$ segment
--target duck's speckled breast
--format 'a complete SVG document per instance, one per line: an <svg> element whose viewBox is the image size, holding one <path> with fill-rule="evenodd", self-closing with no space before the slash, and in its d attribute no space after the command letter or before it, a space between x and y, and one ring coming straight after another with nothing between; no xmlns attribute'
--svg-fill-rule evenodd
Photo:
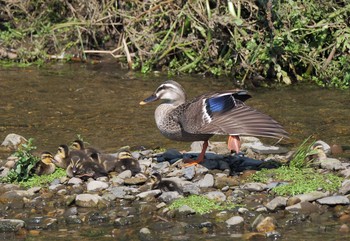
<svg viewBox="0 0 350 241"><path fill-rule="evenodd" d="M183 114L181 106L174 108L171 104L163 103L156 108L155 114L155 118L157 126L161 133L166 137L172 140L181 141L189 141L187 142L196 141L204 141L209 139L209 138L214 135L210 134L196 134L187 132L182 128L183 124L180 120L183 119L181 115Z"/></svg>

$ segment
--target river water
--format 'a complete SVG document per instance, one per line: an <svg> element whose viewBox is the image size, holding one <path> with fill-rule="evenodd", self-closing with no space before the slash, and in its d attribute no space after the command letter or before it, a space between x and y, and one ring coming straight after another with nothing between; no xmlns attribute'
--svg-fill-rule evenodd
<svg viewBox="0 0 350 241"><path fill-rule="evenodd" d="M123 146L154 148L158 147L183 149L188 150L190 144L170 141L163 137L158 131L154 122L154 111L157 104L140 106L139 102L150 95L160 83L167 79L173 79L181 83L188 92L188 96L192 97L209 91L235 88L229 78L209 78L197 75L176 76L170 77L165 74L155 73L146 75L121 69L113 64L57 64L40 68L33 67L27 68L0 68L0 140L4 139L7 134L14 133L19 134L27 138L34 138L34 143L37 147L37 152L48 151L55 153L58 145L71 142L79 135L86 141L106 152L112 152ZM290 134L291 139L283 144L293 149L311 134L315 139L321 139L330 144L350 145L350 92L331 89L325 89L304 85L299 86L258 89L249 89L252 99L248 100L247 104L271 116L280 122ZM315 226L310 226L307 231L307 235L303 236L304 240L312 240L320 230ZM300 230L291 227L287 232L288 237L300 237ZM60 233L48 232L48 237L59 237ZM102 236L106 232L101 228L101 235L96 230L96 237ZM78 230L73 230L77 237L82 237ZM215 140L225 140L227 137L215 137ZM284 240L297 240L288 238ZM326 234L332 236L332 232Z"/></svg>

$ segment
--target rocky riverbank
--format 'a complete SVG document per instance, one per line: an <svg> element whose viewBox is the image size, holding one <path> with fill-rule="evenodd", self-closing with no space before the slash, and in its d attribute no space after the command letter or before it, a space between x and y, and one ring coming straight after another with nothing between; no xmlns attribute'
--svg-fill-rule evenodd
<svg viewBox="0 0 350 241"><path fill-rule="evenodd" d="M320 173L332 172L344 178L339 189L332 192L320 188L309 193L285 196L280 196L273 192L273 187L289 184L271 177L267 182L253 182L249 177L258 170L265 168L275 168L289 161L293 152L284 147L271 146L265 145L255 138L244 138L242 148L244 155L227 155L226 143L211 143L205 162L198 166L183 167L182 158L195 157L201 148L200 143L193 143L190 152L182 153L173 149L158 153L152 150L132 151L132 155L140 164L141 172L135 175L129 170L119 173L111 172L108 176L85 181L76 177L71 178L65 177L55 180L47 187L33 187L25 190L18 185L5 183L0 183L0 202L1 212L0 227L3 237L18 239L34 236L39 240L49 237L55 239L71 237L88 233L92 236L102 238L117 237L121 239L138 240L199 240L204 236L218 240L232 238L249 240L269 237L286 240L291 229L301 230L305 228L349 236L350 208L349 203L350 181L346 179L350 176L350 163L347 158L337 159L328 157L333 149L323 142L319 142L324 155L319 155L313 161L313 167ZM189 204L171 210L170 205L175 201L192 195L198 195L217 202L235 204L236 206L221 210L213 210L207 213L201 213ZM155 186L151 176L157 172L161 178ZM95 230L105 230L100 232Z"/></svg>

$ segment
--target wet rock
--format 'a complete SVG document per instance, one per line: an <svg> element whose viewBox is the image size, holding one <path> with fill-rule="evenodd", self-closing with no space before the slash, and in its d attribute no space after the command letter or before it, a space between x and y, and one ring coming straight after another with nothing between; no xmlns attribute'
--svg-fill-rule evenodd
<svg viewBox="0 0 350 241"><path fill-rule="evenodd" d="M99 195L93 194L80 194L76 196L75 201L77 206L84 207L96 207L98 206L98 202L102 199L101 198Z"/></svg>
<svg viewBox="0 0 350 241"><path fill-rule="evenodd" d="M285 197L277 196L279 197L276 197L269 202L265 205L267 209L271 211L275 211L280 208L284 208L286 206L287 202L287 198Z"/></svg>
<svg viewBox="0 0 350 241"><path fill-rule="evenodd" d="M316 200L317 203L324 205L346 205L350 203L348 197L339 195L338 196L334 196L326 197Z"/></svg>
<svg viewBox="0 0 350 241"><path fill-rule="evenodd" d="M340 172L340 173L343 177L348 178L350 177L350 168L347 168L341 171Z"/></svg>
<svg viewBox="0 0 350 241"><path fill-rule="evenodd" d="M276 227L276 220L272 217L267 217L262 220L262 221L257 224L256 229L258 232L262 232L266 233L275 231Z"/></svg>
<svg viewBox="0 0 350 241"><path fill-rule="evenodd" d="M15 219L0 219L0 231L3 232L16 232L18 231L25 226L25 222L23 220Z"/></svg>
<svg viewBox="0 0 350 241"><path fill-rule="evenodd" d="M136 197L143 199L143 198L154 197L162 193L162 191L158 189L154 189L156 190L153 190L142 192L136 195Z"/></svg>
<svg viewBox="0 0 350 241"><path fill-rule="evenodd" d="M219 202L223 202L226 201L226 195L220 191L212 191L204 195L209 199L214 200Z"/></svg>
<svg viewBox="0 0 350 241"><path fill-rule="evenodd" d="M334 155L338 155L343 153L344 151L341 145L333 144L331 147L331 153Z"/></svg>
<svg viewBox="0 0 350 241"><path fill-rule="evenodd" d="M266 184L262 183L247 183L240 186L240 188L244 190L247 190L251 192L255 192L253 191L259 192L265 190L266 190L267 186Z"/></svg>
<svg viewBox="0 0 350 241"><path fill-rule="evenodd" d="M227 226L231 227L229 226L243 225L244 221L244 218L240 216L234 216L232 217L225 221L225 222L227 225Z"/></svg>
<svg viewBox="0 0 350 241"><path fill-rule="evenodd" d="M54 184L56 185L51 185L49 186L49 190L53 191L57 191L61 189L64 189L65 187L65 185L61 184Z"/></svg>
<svg viewBox="0 0 350 241"><path fill-rule="evenodd" d="M122 217L115 219L114 224L116 227L123 226L131 225L131 224L135 223L135 219L133 215L129 215L131 216L123 217Z"/></svg>
<svg viewBox="0 0 350 241"><path fill-rule="evenodd" d="M293 197L299 198L301 202L308 201L310 202L327 196L330 194L326 192L316 191L314 191L309 193L296 195Z"/></svg>
<svg viewBox="0 0 350 241"><path fill-rule="evenodd" d="M97 181L93 180L95 181L91 181L87 183L87 191L90 192L95 192L107 189L109 185L106 183L101 181Z"/></svg>
<svg viewBox="0 0 350 241"><path fill-rule="evenodd" d="M289 206L288 206L284 209L292 213L302 213L306 214L315 213L320 209L315 205L307 201L305 201Z"/></svg>
<svg viewBox="0 0 350 241"><path fill-rule="evenodd" d="M93 224L106 223L109 221L109 217L103 214L96 212L91 213L88 217L88 220L89 224Z"/></svg>
<svg viewBox="0 0 350 241"><path fill-rule="evenodd" d="M194 178L195 174L195 166L191 166L189 167L188 167L184 169L183 170L183 175L186 179L187 180L192 180Z"/></svg>
<svg viewBox="0 0 350 241"><path fill-rule="evenodd" d="M24 137L16 134L15 134L12 133L7 135L1 145L2 146L12 151L18 149L19 145L26 143L27 141Z"/></svg>
<svg viewBox="0 0 350 241"><path fill-rule="evenodd" d="M214 178L212 174L207 174L199 181L198 182L198 186L203 188L212 187L214 186Z"/></svg>
<svg viewBox="0 0 350 241"><path fill-rule="evenodd" d="M350 193L350 180L345 180L342 184L340 190L339 188L339 193L345 195Z"/></svg>
<svg viewBox="0 0 350 241"><path fill-rule="evenodd" d="M350 229L348 225L346 224L342 224L340 228L339 227L339 232L342 233L349 233L350 231Z"/></svg>
<svg viewBox="0 0 350 241"><path fill-rule="evenodd" d="M140 229L139 234L140 240L155 240L155 238L152 234L150 229L145 227Z"/></svg>

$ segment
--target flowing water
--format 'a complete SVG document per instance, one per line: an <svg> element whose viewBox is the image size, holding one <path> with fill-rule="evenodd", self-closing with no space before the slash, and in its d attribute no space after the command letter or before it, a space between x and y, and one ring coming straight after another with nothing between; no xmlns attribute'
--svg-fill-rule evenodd
<svg viewBox="0 0 350 241"><path fill-rule="evenodd" d="M189 143L182 143L170 141L160 135L154 122L154 111L157 104L140 106L139 102L150 95L160 83L169 78L166 74L155 74L144 75L119 69L113 64L94 65L76 64L58 64L49 67L41 68L0 68L0 140L4 139L7 134L14 133L19 134L27 138L33 138L38 152L46 150L55 153L58 145L71 142L79 135L86 141L106 152L112 152L126 145L137 147L142 146L150 148L162 147L166 148L189 149ZM291 138L286 144L292 148L311 135L332 144L350 145L350 91L344 91L324 89L302 85L285 88L255 89L249 90L253 98L247 101L247 104L273 117L283 125L290 134ZM174 79L181 83L188 92L188 96L192 97L209 91L233 88L230 78L207 78L200 76L175 76ZM307 231L308 235L303 240L313 240L315 233L319 233L317 227L312 226ZM286 231L296 238L301 231L292 228ZM60 235L54 232L47 235L50 237ZM216 137L217 140L225 140L226 137ZM76 234L80 230L74 230Z"/></svg>

